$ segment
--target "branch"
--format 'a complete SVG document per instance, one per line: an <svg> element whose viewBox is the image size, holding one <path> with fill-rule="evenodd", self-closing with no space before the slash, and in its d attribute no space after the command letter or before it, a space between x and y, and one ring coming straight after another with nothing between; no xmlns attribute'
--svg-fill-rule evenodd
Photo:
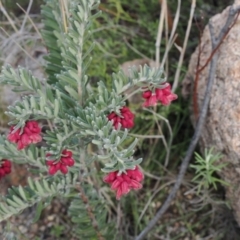
<svg viewBox="0 0 240 240"><path fill-rule="evenodd" d="M91 219L92 225L97 235L98 240L104 240L104 239L99 229L97 221L94 215L94 213L90 205L89 200L85 193L83 188L80 185L76 187L80 194L80 196L84 204L85 204L87 213L90 219Z"/></svg>
<svg viewBox="0 0 240 240"><path fill-rule="evenodd" d="M201 111L196 127L195 131L185 157L181 165L179 173L175 184L171 192L168 196L161 208L159 209L154 218L150 221L148 225L140 234L140 235L135 238L135 240L142 240L152 229L167 210L175 196L180 186L187 169L189 162L200 137L207 113L212 88L214 80L215 71L216 69L218 56L215 51L215 53L211 60L209 74L205 94L203 103ZM229 30L234 18L235 14L239 12L240 6L235 9L232 6L229 11L229 15L227 20L224 26L220 32L217 38L214 36L213 29L211 23L209 23L209 28L211 37L212 45L212 49L215 49L220 43L222 38Z"/></svg>

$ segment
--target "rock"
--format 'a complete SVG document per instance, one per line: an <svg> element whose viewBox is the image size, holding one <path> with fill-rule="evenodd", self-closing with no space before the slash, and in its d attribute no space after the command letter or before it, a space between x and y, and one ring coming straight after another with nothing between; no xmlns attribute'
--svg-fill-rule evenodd
<svg viewBox="0 0 240 240"><path fill-rule="evenodd" d="M240 66L240 17L239 15L237 21L224 40L218 51L219 54L212 93L205 125L201 134L200 145L202 149L207 148L214 147L216 152L222 153L223 157L218 163L227 163L227 165L219 174L223 180L229 183L229 186L226 186L226 195L234 211L235 217L240 226L240 150ZM183 90L182 92L185 96L192 91L198 59L199 45L191 57L191 58L186 76L183 82ZM200 62L199 66L204 66L212 51L210 36L208 26L206 26L201 39L201 47L202 51L200 55ZM209 72L209 64L200 74L198 82L197 93L197 102L200 110L202 105ZM228 16L229 10L229 6L222 13L215 15L211 20L216 36L224 25ZM194 126L196 121L193 113L191 117ZM236 0L234 6L240 6L240 0Z"/></svg>
<svg viewBox="0 0 240 240"><path fill-rule="evenodd" d="M23 234L25 234L27 232L27 228L25 226L21 225L20 227L19 225L19 231Z"/></svg>

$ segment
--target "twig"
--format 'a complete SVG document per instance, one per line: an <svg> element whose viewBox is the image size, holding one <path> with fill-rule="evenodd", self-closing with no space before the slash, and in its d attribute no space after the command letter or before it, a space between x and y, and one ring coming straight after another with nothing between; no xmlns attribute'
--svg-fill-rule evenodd
<svg viewBox="0 0 240 240"><path fill-rule="evenodd" d="M169 181L163 184L156 190L151 195L144 207L142 211L141 209L141 214L138 219L138 222L139 224L142 218L145 214L147 209L158 192L165 188L165 187L174 183L175 183L175 180L170 180L172 181Z"/></svg>
<svg viewBox="0 0 240 240"><path fill-rule="evenodd" d="M180 56L177 68L175 75L174 81L173 83L172 90L174 93L178 85L180 72L181 72L181 68L182 66L183 60L185 53L188 41L191 28L192 24L192 22L196 5L196 0L192 0L190 15L186 32L184 41L183 46L181 50Z"/></svg>
<svg viewBox="0 0 240 240"><path fill-rule="evenodd" d="M62 1L60 0L60 6L62 18L63 21L64 33L67 33L68 29L68 24L66 19L70 16L67 15L68 13L67 3L64 1Z"/></svg>
<svg viewBox="0 0 240 240"><path fill-rule="evenodd" d="M30 10L28 6L27 13L17 2L17 6L24 12L26 17L28 18L35 30L38 34L41 40L42 38L40 31L39 32L38 28L29 15L29 10ZM23 25L22 23L21 30L22 31L23 30L23 26L26 24Z"/></svg>
<svg viewBox="0 0 240 240"><path fill-rule="evenodd" d="M2 11L2 12L5 16L9 22L16 33L18 32L18 30L14 23L14 22L5 9L1 1L1 0L0 1L0 11Z"/></svg>
<svg viewBox="0 0 240 240"><path fill-rule="evenodd" d="M151 61L151 59L142 53L140 52L129 43L126 37L123 37L123 39L127 46L132 50L143 58L148 59L146 60Z"/></svg>
<svg viewBox="0 0 240 240"><path fill-rule="evenodd" d="M170 17L171 17L169 12L167 0L161 0L166 2L165 3L163 6L165 9L164 11L165 15L165 40L167 44L169 40L169 25L170 21L169 23ZM165 70L166 78L168 78L169 74L169 57L167 57L165 66ZM175 42L177 42L177 38L178 40L177 36L174 41ZM173 26L174 25L172 25L171 30ZM155 108L156 110L156 105Z"/></svg>
<svg viewBox="0 0 240 240"><path fill-rule="evenodd" d="M170 137L167 145L165 138L163 134L161 135L163 140L164 145L166 149L166 155L165 160L164 167L167 167L169 159L170 154L170 150L172 145L173 136L172 129L169 123L168 119L165 118L153 111L149 109L145 108L143 109L150 112L156 117L157 117L165 122L168 128ZM159 128L159 125L158 126Z"/></svg>
<svg viewBox="0 0 240 240"><path fill-rule="evenodd" d="M80 195L81 198L83 202L86 206L86 208L88 215L92 222L92 225L95 231L96 231L97 237L100 240L104 240L104 239L99 229L98 224L95 217L92 209L89 203L88 197L86 195L83 188L81 188L83 187L79 185L75 188L79 191Z"/></svg>
<svg viewBox="0 0 240 240"><path fill-rule="evenodd" d="M190 159L201 135L201 133L205 120L207 112L210 99L211 91L213 85L215 72L216 70L218 56L215 52L211 60L209 74L202 107L201 111L196 127L195 131L188 149L184 159L181 165L180 170L175 185L162 206L157 212L155 216L149 223L145 229L140 233L141 234L134 239L137 240L142 240L148 233L154 227L158 221L166 211L170 205L176 194L178 190L181 185L182 181L187 169ZM240 6L234 9L231 5L228 18L224 26L220 32L217 38L214 35L213 28L210 22L209 27L211 37L212 47L213 50L218 46L222 39L222 38L229 30L230 25L232 24L236 13L240 11Z"/></svg>
<svg viewBox="0 0 240 240"><path fill-rule="evenodd" d="M9 37L9 41L10 40L16 44L25 54L35 62L38 63L38 61L29 54L17 41L15 41L13 37L12 38L13 34L10 38L10 36L1 26L0 29L1 30ZM18 33L19 33L19 31L16 35L13 36L18 36L19 37Z"/></svg>
<svg viewBox="0 0 240 240"><path fill-rule="evenodd" d="M171 50L171 47L175 41L177 37L175 33L177 28L177 25L179 21L180 13L181 4L181 0L178 0L177 10L176 11L174 20L173 25L171 32L170 37L165 50L163 58L161 62L160 68L164 69L162 68L164 67L170 48Z"/></svg>
<svg viewBox="0 0 240 240"><path fill-rule="evenodd" d="M163 30L164 17L164 13L166 1L164 0L161 3L161 10L159 18L159 22L157 36L156 43L155 47L156 47L155 59L156 63L156 68L158 68L160 64L160 49L162 36Z"/></svg>
<svg viewBox="0 0 240 240"><path fill-rule="evenodd" d="M29 15L29 13L31 9L33 1L34 0L30 0L28 6L27 11L24 10L25 14L24 19L21 26L20 31L21 32L23 32L27 19ZM17 2L18 8L19 6L22 11L22 8Z"/></svg>

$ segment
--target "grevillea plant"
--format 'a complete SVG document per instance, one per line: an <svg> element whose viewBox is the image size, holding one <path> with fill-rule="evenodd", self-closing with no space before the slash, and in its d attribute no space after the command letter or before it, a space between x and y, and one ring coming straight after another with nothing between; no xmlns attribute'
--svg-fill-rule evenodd
<svg viewBox="0 0 240 240"><path fill-rule="evenodd" d="M9 194L1 199L0 208L0 221L4 220L37 203L40 210L52 201L53 197L67 198L70 203L68 212L74 224L74 230L77 236L82 239L113 239L114 229L108 221L106 203L104 196L88 178L93 175L99 175L106 187L111 187L118 200L132 190L137 190L143 187L144 175L139 165L143 159L134 157L134 149L139 141L128 134L134 126L134 114L128 106L126 102L130 95L126 95L126 90L134 86L134 93L141 92L143 99L143 107L150 107L160 103L167 106L178 97L171 92L171 86L166 81L162 69L152 69L145 65L139 72L135 69L130 70L130 75L126 76L121 72L112 75L112 87L109 89L104 82L99 80L97 86L91 85L87 75L88 66L91 62L91 53L93 46L86 50L86 41L88 47L90 33L89 28L92 19L98 16L98 0L69 0L59 5L59 0L48 0L42 8L42 14L44 26L42 33L43 40L48 50L45 69L47 79L39 79L33 76L31 72L22 68L14 69L10 66L3 67L0 76L0 83L13 86L13 91L21 93L21 99L8 108L6 114L10 117L9 128L9 134L0 136L0 179L11 173L12 161L16 164L24 164L29 170L33 169L35 177L29 177L27 186L13 187L9 189Z"/></svg>

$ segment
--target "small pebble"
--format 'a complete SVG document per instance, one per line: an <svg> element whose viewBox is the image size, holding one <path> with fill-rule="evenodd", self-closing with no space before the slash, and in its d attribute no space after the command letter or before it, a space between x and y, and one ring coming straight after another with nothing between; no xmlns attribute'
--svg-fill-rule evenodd
<svg viewBox="0 0 240 240"><path fill-rule="evenodd" d="M21 225L20 227L19 225L19 230L20 230L22 234L23 232L23 234L27 232L27 228L26 227Z"/></svg>

